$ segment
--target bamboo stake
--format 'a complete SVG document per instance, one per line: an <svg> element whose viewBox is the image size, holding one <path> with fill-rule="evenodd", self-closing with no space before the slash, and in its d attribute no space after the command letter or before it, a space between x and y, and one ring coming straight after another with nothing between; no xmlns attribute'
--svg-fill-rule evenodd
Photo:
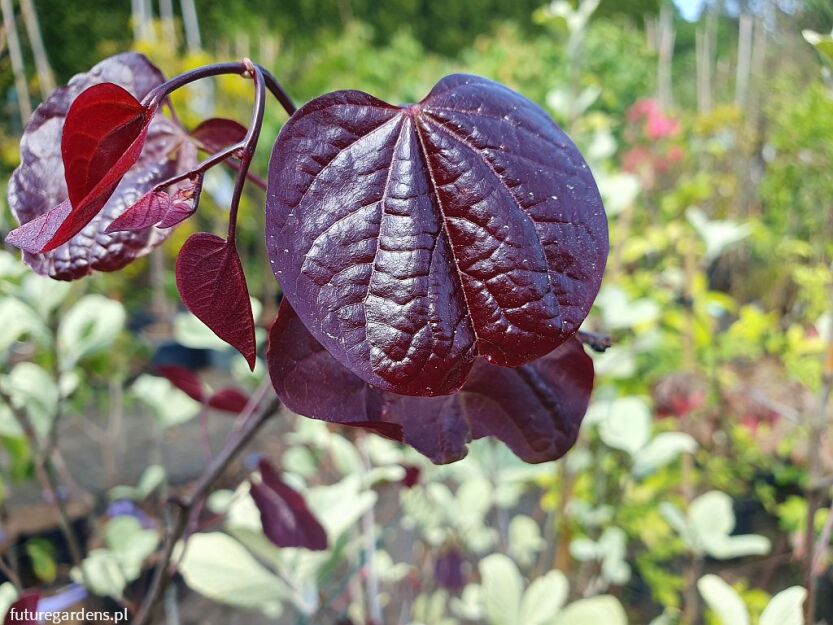
<svg viewBox="0 0 833 625"><path fill-rule="evenodd" d="M737 61L735 92L735 104L739 109L743 110L747 107L750 75L751 70L752 50L753 18L747 13L743 12L740 16L739 21L739 27Z"/></svg>
<svg viewBox="0 0 833 625"><path fill-rule="evenodd" d="M42 99L46 99L56 88L54 77L42 38L38 16L32 0L20 0L21 12L34 58L39 81L39 85Z"/></svg>
<svg viewBox="0 0 833 625"><path fill-rule="evenodd" d="M189 52L196 52L202 49L199 25L195 7L194 0L181 0L181 3L185 34L187 48Z"/></svg>
<svg viewBox="0 0 833 625"><path fill-rule="evenodd" d="M661 8L658 29L658 44L659 52L657 76L658 94L658 100L664 111L672 106L672 67L674 40L673 16L669 7L665 5Z"/></svg>
<svg viewBox="0 0 833 625"><path fill-rule="evenodd" d="M177 47L177 39L173 6L172 0L159 0L159 12L162 25L162 30L165 43L175 50Z"/></svg>
<svg viewBox="0 0 833 625"><path fill-rule="evenodd" d="M19 111L22 125L25 126L32 112L32 108L21 47L18 36L12 0L0 0L0 8L2 12L4 26L7 36L10 58L13 71Z"/></svg>

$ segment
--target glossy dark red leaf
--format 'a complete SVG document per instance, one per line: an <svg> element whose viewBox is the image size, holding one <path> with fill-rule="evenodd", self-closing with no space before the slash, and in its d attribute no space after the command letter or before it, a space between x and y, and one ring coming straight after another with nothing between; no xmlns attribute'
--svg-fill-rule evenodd
<svg viewBox="0 0 833 625"><path fill-rule="evenodd" d="M116 84L106 82L89 87L74 100L68 111L63 128L61 149L69 198L73 208L54 235L39 251L44 253L54 250L80 232L101 210L127 172L138 160L144 146L150 122L156 110L147 110L127 90ZM20 229L28 230L33 226L25 224Z"/></svg>
<svg viewBox="0 0 833 625"><path fill-rule="evenodd" d="M222 118L213 118L204 121L197 126L191 133L192 138L197 141L198 145L209 153L215 153L227 147L242 141L247 133L246 127L233 120Z"/></svg>
<svg viewBox="0 0 833 625"><path fill-rule="evenodd" d="M208 405L213 408L226 412L238 414L246 408L249 400L249 396L240 390L235 388L223 388L218 390L211 395L208 400Z"/></svg>
<svg viewBox="0 0 833 625"><path fill-rule="evenodd" d="M266 242L272 268L285 294L313 335L344 365L375 387L410 395L442 395L462 388L478 355L497 365L515 367L545 355L571 337L587 314L599 289L608 251L607 221L596 183L578 150L542 109L506 87L476 76L454 75L442 79L421 103L397 107L355 90L330 93L308 103L290 118L276 141L270 162Z"/></svg>
<svg viewBox="0 0 833 625"><path fill-rule="evenodd" d="M402 426L404 441L436 463L452 462L465 456L467 443L473 439L492 435L504 442L514 453L527 462L543 462L559 458L572 447L588 405L594 377L592 361L577 338L572 338L555 350L534 362L515 368L503 368L479 360L462 390L453 396L419 397L398 395L369 385L338 362L310 333L285 299L270 333L267 362L272 382L279 397L290 410L305 416L340 424L393 423Z"/></svg>
<svg viewBox="0 0 833 625"><path fill-rule="evenodd" d="M170 209L171 205L171 198L165 191L150 191L143 196L109 225L105 231L108 235L114 232L143 230L159 223Z"/></svg>
<svg viewBox="0 0 833 625"><path fill-rule="evenodd" d="M36 618L36 614L41 596L41 592L37 590L31 590L23 593L10 607L4 619L4 625L38 625L40 621Z"/></svg>
<svg viewBox="0 0 833 625"><path fill-rule="evenodd" d="M298 547L314 550L326 550L328 541L325 530L309 509L301 495L282 481L278 474L268 461L261 459L258 465L261 481L252 481L251 494L260 512L263 530L268 539L278 547Z"/></svg>
<svg viewBox="0 0 833 625"><path fill-rule="evenodd" d="M180 250L176 264L176 282L182 300L186 307L221 339L239 351L253 370L255 364L256 350L254 323L247 285L240 259L233 243L210 233L196 233L187 240Z"/></svg>
<svg viewBox="0 0 833 625"><path fill-rule="evenodd" d="M197 373L189 368L173 365L163 365L156 367L156 371L167 379L177 388L185 393L194 400L202 403L205 399L205 392L204 387Z"/></svg>
<svg viewBox="0 0 833 625"><path fill-rule="evenodd" d="M77 279L94 271L114 271L145 254L165 240L169 231L151 227L146 230L105 234L106 229L113 220L157 184L168 178L193 168L196 163L196 149L179 126L158 114L151 123L140 159L126 174L116 190L95 218L69 241L51 252L39 255L24 250L24 260L38 273L65 280ZM162 74L140 53L124 53L105 59L86 74L78 74L68 85L57 90L35 110L21 138L21 164L14 172L8 186L9 207L19 223L25 224L42 216L68 199L61 149L62 130L68 110L79 94L92 85L107 82L118 84L126 89L138 100L164 81Z"/></svg>

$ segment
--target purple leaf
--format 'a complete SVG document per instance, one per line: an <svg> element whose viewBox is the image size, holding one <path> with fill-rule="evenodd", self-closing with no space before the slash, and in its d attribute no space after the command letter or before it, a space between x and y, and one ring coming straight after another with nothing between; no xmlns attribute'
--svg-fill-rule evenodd
<svg viewBox="0 0 833 625"><path fill-rule="evenodd" d="M258 465L261 478L260 482L251 482L251 494L260 512L263 530L268 539L278 547L299 547L311 550L326 550L328 541L325 530L308 508L302 496L283 482L268 461L261 459Z"/></svg>
<svg viewBox="0 0 833 625"><path fill-rule="evenodd" d="M206 151L213 154L231 145L241 142L245 137L247 133L246 127L233 120L221 118L213 118L204 121L197 126L191 133L191 137L197 141L198 145Z"/></svg>
<svg viewBox="0 0 833 625"><path fill-rule="evenodd" d="M374 387L409 395L443 395L463 387L478 355L496 365L516 367L547 354L571 337L587 314L599 289L608 251L607 221L596 184L577 148L538 106L499 84L474 76L446 76L419 104L396 107L358 91L329 93L308 103L290 118L276 141L270 162L266 239L271 265L288 299L315 338L341 363Z"/></svg>
<svg viewBox="0 0 833 625"><path fill-rule="evenodd" d="M147 109L121 86L106 82L91 86L80 94L70 106L63 128L61 149L69 196L72 208L49 240L37 252L49 252L66 242L83 229L102 209L126 173L136 162L141 154L155 108ZM40 236L44 230L31 222L21 226L10 239L22 238L28 242L27 247L31 249L35 237L31 234L33 230Z"/></svg>
<svg viewBox="0 0 833 625"><path fill-rule="evenodd" d="M388 423L380 421L356 421L343 423L342 425L363 429L377 434L385 438L398 442L403 442L404 438L403 430L401 425L396 423Z"/></svg>
<svg viewBox="0 0 833 625"><path fill-rule="evenodd" d="M409 489L413 488L420 483L421 475L422 472L420 467L416 465L405 465L403 467L405 471L404 477L402 478L401 483L404 488Z"/></svg>
<svg viewBox="0 0 833 625"><path fill-rule="evenodd" d="M211 407L221 411L237 414L241 413L247 406L249 399L248 395L235 388L222 388L212 394L208 400L208 405Z"/></svg>
<svg viewBox="0 0 833 625"><path fill-rule="evenodd" d="M73 208L69 200L65 200L45 213L9 233L5 239L6 243L32 254L38 254L49 241L53 239Z"/></svg>
<svg viewBox="0 0 833 625"><path fill-rule="evenodd" d="M132 232L104 233L111 222L157 184L170 177L193 168L196 163L196 149L181 128L158 114L150 124L142 153L137 163L129 170L102 209L82 230L59 248L44 254L35 254L24 250L24 260L37 272L57 279L74 280L94 271L114 271L145 254L164 241L169 232L153 228ZM104 60L87 73L74 77L67 86L57 90L36 109L21 138L21 164L15 171L8 185L8 200L11 211L22 225L42 216L68 199L61 149L62 130L69 108L82 91L93 85L108 82L121 85L139 101L152 89L163 82L164 76L143 56L136 53L124 53Z"/></svg>
<svg viewBox="0 0 833 625"><path fill-rule="evenodd" d="M463 570L464 561L463 555L457 547L450 547L443 550L437 558L435 564L435 580L440 587L445 589L454 594L459 594L465 586L465 578Z"/></svg>
<svg viewBox="0 0 833 625"><path fill-rule="evenodd" d="M26 592L11 605L4 619L4 625L38 625L39 622L36 616L41 595L40 590L31 590Z"/></svg>
<svg viewBox="0 0 833 625"><path fill-rule="evenodd" d="M294 412L309 417L340 424L395 423L402 427L404 441L436 463L452 462L465 456L467 443L473 439L492 435L504 442L514 453L527 462L543 462L559 458L573 446L588 404L593 382L593 365L578 339L571 338L559 348L534 362L515 368L502 368L479 360L462 390L455 395L429 398L398 395L369 385L338 362L310 333L285 299L270 333L267 362L271 379L279 398Z"/></svg>
<svg viewBox="0 0 833 625"><path fill-rule="evenodd" d="M187 240L180 250L176 264L176 283L182 300L186 307L221 339L239 351L246 359L251 369L254 369L256 352L254 321L244 272L234 244L210 233L196 233Z"/></svg>
<svg viewBox="0 0 833 625"><path fill-rule="evenodd" d="M143 230L159 223L171 207L171 198L165 191L150 191L143 196L109 225L105 231L106 235L114 232Z"/></svg>
<svg viewBox="0 0 833 625"><path fill-rule="evenodd" d="M202 403L205 399L205 393L203 385L198 375L192 370L184 367L173 365L163 365L156 367L156 371L167 379L174 386L196 401Z"/></svg>
<svg viewBox="0 0 833 625"><path fill-rule="evenodd" d="M202 187L202 180L195 182L191 182L186 186L176 191L164 216L157 225L161 228L170 228L178 224L192 216L196 212L198 202Z"/></svg>

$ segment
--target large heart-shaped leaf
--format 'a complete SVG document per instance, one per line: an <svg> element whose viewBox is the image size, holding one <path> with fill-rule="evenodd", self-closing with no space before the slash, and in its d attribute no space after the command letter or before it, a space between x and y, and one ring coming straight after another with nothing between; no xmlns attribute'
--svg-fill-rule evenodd
<svg viewBox="0 0 833 625"><path fill-rule="evenodd" d="M144 255L167 238L168 232L153 227L137 231L104 234L111 222L157 184L170 177L193 168L196 163L196 149L179 126L158 114L151 121L138 162L131 167L96 216L67 242L52 251L38 254L24 251L24 260L37 272L57 279L70 280L89 274L94 270L105 271L118 270L136 258ZM64 124L70 107L80 94L93 85L108 82L122 87L139 100L165 80L162 74L142 55L135 53L123 53L104 60L87 73L75 76L67 86L57 90L37 108L25 130L21 142L21 164L14 172L8 186L9 208L22 225L45 215L70 199L65 178L61 147ZM64 221L53 213L53 235ZM46 244L51 236L44 238L40 245Z"/></svg>
<svg viewBox="0 0 833 625"><path fill-rule="evenodd" d="M393 423L401 425L404 441L437 463L452 462L466 455L466 444L474 438L493 436L503 441L516 455L529 462L542 462L559 458L574 444L583 415L586 411L593 382L593 365L577 338L573 338L556 350L532 363L515 368L503 368L481 361L476 364L468 381L460 392L452 396L418 397L399 395L373 387L344 367L312 336L285 299L270 333L267 363L273 384L279 397L291 410L308 417L344 424Z"/></svg>
<svg viewBox="0 0 833 625"><path fill-rule="evenodd" d="M267 202L267 248L274 273L306 326L331 354L362 379L382 389L409 395L448 395L463 386L478 355L497 365L515 367L547 354L574 334L587 314L599 288L608 250L607 221L596 184L577 148L539 107L500 84L474 76L446 76L420 104L396 107L361 92L345 91L324 95L303 106L282 129L271 156Z"/></svg>

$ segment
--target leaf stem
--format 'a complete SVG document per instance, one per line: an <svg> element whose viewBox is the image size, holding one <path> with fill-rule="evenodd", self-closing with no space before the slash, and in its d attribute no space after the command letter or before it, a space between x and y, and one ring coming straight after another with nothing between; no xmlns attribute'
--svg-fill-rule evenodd
<svg viewBox="0 0 833 625"><path fill-rule="evenodd" d="M245 62L253 76L255 83L255 95L251 121L243 142L239 168L231 202L229 216L228 241L235 246L237 218L242 192L246 182L249 168L254 155L262 126L265 102L265 80L261 69L246 58Z"/></svg>

